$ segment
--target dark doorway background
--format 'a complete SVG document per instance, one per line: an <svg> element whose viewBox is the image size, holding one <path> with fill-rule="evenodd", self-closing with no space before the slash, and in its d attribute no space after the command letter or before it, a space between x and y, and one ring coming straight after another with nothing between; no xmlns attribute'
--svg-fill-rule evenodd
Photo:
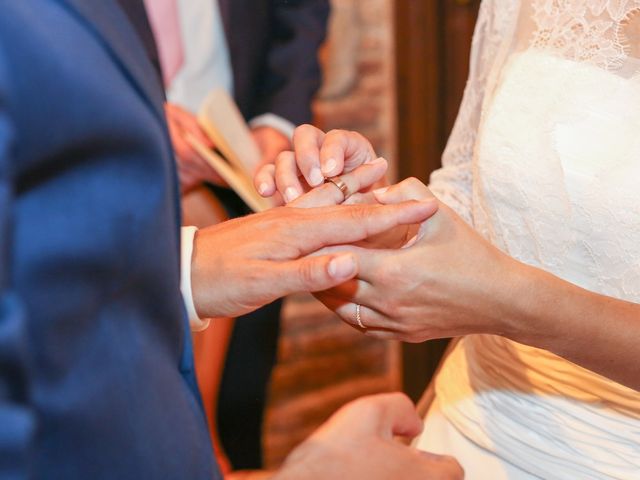
<svg viewBox="0 0 640 480"><path fill-rule="evenodd" d="M470 45L480 0L396 0L395 19L397 72L398 143L399 173L400 178L413 176L427 182L431 172L440 166L440 159L457 114L467 77ZM438 340L419 344L402 344L403 390L415 400L419 398L432 376L447 345L448 340Z"/></svg>

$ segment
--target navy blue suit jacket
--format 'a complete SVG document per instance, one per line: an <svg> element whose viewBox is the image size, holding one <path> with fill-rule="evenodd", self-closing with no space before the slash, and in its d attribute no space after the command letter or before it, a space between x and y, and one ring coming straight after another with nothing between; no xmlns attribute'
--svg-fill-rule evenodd
<svg viewBox="0 0 640 480"><path fill-rule="evenodd" d="M173 155L162 110L163 93L144 49L114 0L17 0L0 2L0 477L4 479L210 479L218 476L194 378L190 338L179 288L179 203Z"/></svg>
<svg viewBox="0 0 640 480"><path fill-rule="evenodd" d="M234 91L237 102L246 119L250 119L264 113L275 113L296 125L311 122L311 101L321 83L321 74L317 56L318 49L325 37L327 20L330 8L328 0L218 0L227 38L234 77Z"/></svg>

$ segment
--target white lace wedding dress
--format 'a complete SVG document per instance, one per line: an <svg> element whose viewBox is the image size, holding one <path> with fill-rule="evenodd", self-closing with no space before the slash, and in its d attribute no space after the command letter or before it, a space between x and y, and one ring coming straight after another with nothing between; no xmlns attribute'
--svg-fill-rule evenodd
<svg viewBox="0 0 640 480"><path fill-rule="evenodd" d="M640 0L484 0L472 45L471 72L461 110L443 159L443 168L432 175L431 189L496 246L522 262L538 267L595 292L640 303ZM435 382L437 399L425 421L427 426L417 446L458 456L470 479L640 479L640 394L545 351L512 342L501 337L478 335L464 338L449 357Z"/></svg>

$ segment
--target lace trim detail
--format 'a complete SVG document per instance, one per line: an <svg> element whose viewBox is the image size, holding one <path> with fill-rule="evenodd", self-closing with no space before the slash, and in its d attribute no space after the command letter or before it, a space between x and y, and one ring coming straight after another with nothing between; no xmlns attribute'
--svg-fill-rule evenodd
<svg viewBox="0 0 640 480"><path fill-rule="evenodd" d="M479 124L488 81L500 48L506 39L505 33L514 25L519 5L519 0L484 0L481 5L472 43L470 63L470 71L461 106L442 158L443 167L433 173L430 180L430 188L438 198L452 208L469 224L473 224L472 201L472 180L473 174L472 163Z"/></svg>
<svg viewBox="0 0 640 480"><path fill-rule="evenodd" d="M537 28L531 41L531 46L540 49L554 51L571 60L586 62L608 70L614 70L620 68L628 58L628 49L629 41L624 32L624 24L631 16L640 12L640 0L533 0L534 18Z"/></svg>

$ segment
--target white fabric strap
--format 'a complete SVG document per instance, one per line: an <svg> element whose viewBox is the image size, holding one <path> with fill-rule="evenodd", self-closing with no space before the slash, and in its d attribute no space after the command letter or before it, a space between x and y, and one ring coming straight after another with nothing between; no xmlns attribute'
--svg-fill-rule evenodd
<svg viewBox="0 0 640 480"><path fill-rule="evenodd" d="M181 277L180 288L188 315L190 326L192 331L201 331L206 329L209 325L211 319L202 319L198 316L193 299L191 280L191 266L195 236L198 229L193 226L181 227Z"/></svg>
<svg viewBox="0 0 640 480"><path fill-rule="evenodd" d="M293 134L296 127L293 123L273 113L266 113L253 118L249 123L249 125L252 129L260 127L271 127L284 135L291 141L293 138Z"/></svg>

